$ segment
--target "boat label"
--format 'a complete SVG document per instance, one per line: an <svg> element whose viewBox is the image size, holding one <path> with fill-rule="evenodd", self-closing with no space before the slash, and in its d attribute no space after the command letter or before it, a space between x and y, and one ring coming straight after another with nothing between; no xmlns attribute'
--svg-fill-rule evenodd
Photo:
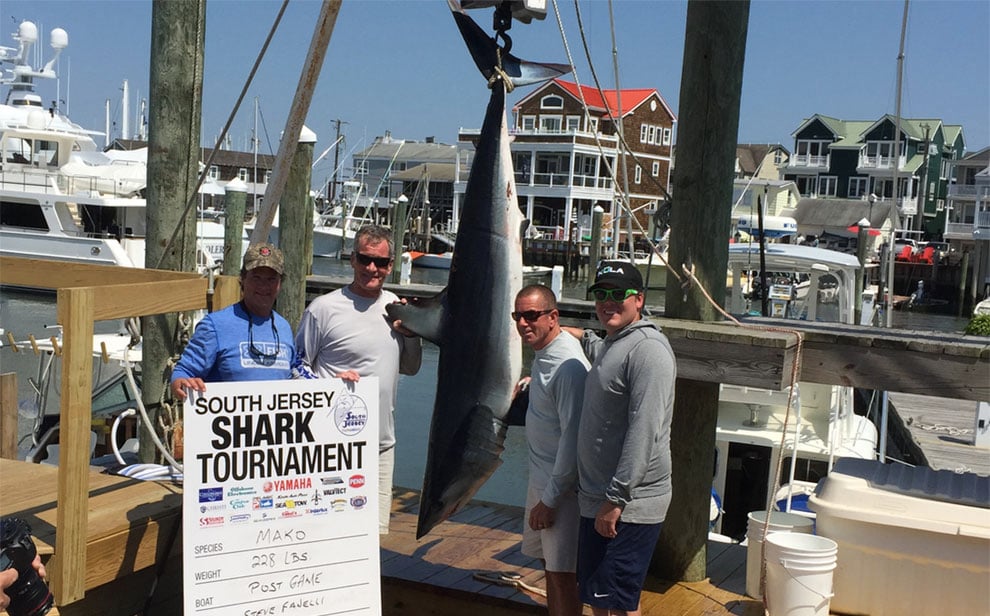
<svg viewBox="0 0 990 616"><path fill-rule="evenodd" d="M215 616L310 615L320 613L381 614L378 519L378 378L366 377L353 384L336 379L208 383L204 394L194 392L185 404L183 516L184 613Z"/></svg>

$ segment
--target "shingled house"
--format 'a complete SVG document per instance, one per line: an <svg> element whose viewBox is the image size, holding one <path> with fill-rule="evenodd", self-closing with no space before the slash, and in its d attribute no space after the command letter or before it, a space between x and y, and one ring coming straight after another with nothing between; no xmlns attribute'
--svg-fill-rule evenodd
<svg viewBox="0 0 990 616"><path fill-rule="evenodd" d="M616 211L620 194L627 180L630 204L641 226L649 232L653 213L665 200L670 180L671 158L676 118L672 110L656 89L599 90L558 79L546 83L519 101L513 108L512 133L514 137L511 147L520 207L527 218L545 235L563 239L572 237L572 231L586 237L589 231L592 208L599 204L605 211L606 236ZM469 150L479 137L480 129L460 129L458 140L460 148ZM619 143L619 125L631 154L621 158ZM462 180L455 183L455 205L462 197L467 183Z"/></svg>

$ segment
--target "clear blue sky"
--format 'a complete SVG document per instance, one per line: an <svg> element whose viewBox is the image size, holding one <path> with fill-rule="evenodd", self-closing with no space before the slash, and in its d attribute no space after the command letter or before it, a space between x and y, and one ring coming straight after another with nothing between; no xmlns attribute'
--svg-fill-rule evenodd
<svg viewBox="0 0 990 616"><path fill-rule="evenodd" d="M466 50L444 0L344 0L306 124L318 135L317 154L333 143L332 120L343 119L347 148L363 148L388 129L397 138L454 142L459 127L479 128L488 93ZM753 1L751 6L739 133L739 142L778 142L793 148L792 131L814 113L850 120L876 119L895 110L897 56L903 4L900 0L838 1ZM13 46L10 36L22 19L38 23L47 52L47 33L53 26L67 29L70 45L63 53L61 97L67 98L70 117L87 128L103 131L105 101L110 98L112 114L119 123L122 80L128 79L132 98L147 96L152 3L146 0L0 0L1 45ZM970 152L990 144L990 3L985 0L911 0L905 52L902 116L910 118L934 118L962 126ZM209 144L221 130L281 4L273 0L207 0L203 141ZM655 87L677 113L687 4L679 1L615 0L614 7L620 86L628 88ZM264 124L260 132L263 152L275 151L321 6L315 0L293 0L230 132L236 149L246 149L254 122L253 99L258 97ZM513 25L514 53L529 60L567 62L551 1L547 21ZM596 71L606 87L615 87L608 1L579 0ZM558 0L566 35L582 83L592 82L576 24L574 0ZM491 24L491 9L470 12L486 30ZM315 184L331 173L328 160L314 170ZM54 87L46 84L42 97L55 99ZM529 89L509 96L515 103Z"/></svg>

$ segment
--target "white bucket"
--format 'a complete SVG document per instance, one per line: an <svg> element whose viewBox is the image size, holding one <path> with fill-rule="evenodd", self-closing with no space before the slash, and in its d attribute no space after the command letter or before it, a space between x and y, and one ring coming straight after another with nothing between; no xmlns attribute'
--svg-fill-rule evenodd
<svg viewBox="0 0 990 616"><path fill-rule="evenodd" d="M825 537L805 534L780 532L767 535L766 542L767 564L767 604L770 616L828 616L833 586L833 572L836 567L837 543Z"/></svg>
<svg viewBox="0 0 990 616"><path fill-rule="evenodd" d="M760 581L761 565L762 540L767 511L752 511L748 515L747 534L746 591L748 596L758 599L762 598ZM768 533L779 532L812 533L813 520L799 515L776 511L771 511Z"/></svg>

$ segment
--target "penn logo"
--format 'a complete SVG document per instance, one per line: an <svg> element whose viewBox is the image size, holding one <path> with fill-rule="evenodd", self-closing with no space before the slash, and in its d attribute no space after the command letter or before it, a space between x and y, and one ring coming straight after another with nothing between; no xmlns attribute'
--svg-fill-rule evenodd
<svg viewBox="0 0 990 616"><path fill-rule="evenodd" d="M365 477L362 475L355 475L349 478L349 483L350 487L355 488L359 488L365 486Z"/></svg>

